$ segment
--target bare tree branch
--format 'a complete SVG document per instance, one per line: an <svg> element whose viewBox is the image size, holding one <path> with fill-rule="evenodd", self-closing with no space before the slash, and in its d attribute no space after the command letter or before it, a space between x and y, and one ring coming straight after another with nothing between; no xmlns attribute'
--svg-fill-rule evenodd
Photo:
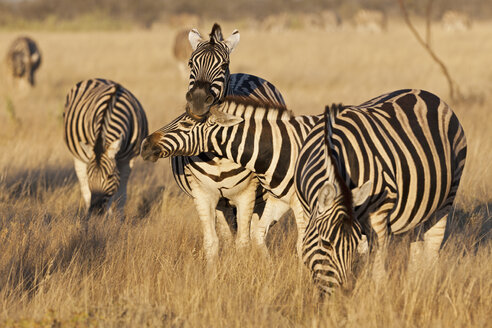
<svg viewBox="0 0 492 328"><path fill-rule="evenodd" d="M405 5L404 0L398 0L403 14L404 19L407 25L417 40L424 48L428 52L431 57L439 66L446 78L448 83L450 97L453 101L461 97L458 86L457 85L452 78L447 68L443 62L438 57L431 47L430 42L431 31L430 33L431 23L430 21L432 4L433 0L429 0L427 8L426 18L426 22L427 40L423 39L410 20L408 12Z"/></svg>
<svg viewBox="0 0 492 328"><path fill-rule="evenodd" d="M431 48L431 16L433 0L429 0L427 5L426 12L426 42Z"/></svg>

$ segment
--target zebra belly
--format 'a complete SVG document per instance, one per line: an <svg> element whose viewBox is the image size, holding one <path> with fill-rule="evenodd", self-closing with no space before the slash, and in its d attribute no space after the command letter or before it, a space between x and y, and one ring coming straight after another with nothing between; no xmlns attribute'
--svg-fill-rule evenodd
<svg viewBox="0 0 492 328"><path fill-rule="evenodd" d="M200 183L204 189L208 189L211 191L220 191L222 197L228 198L247 189L249 185L249 181L255 177L252 172L229 160L215 156L211 154L202 154L198 156L189 157L187 163L184 168L184 172L189 184L191 179Z"/></svg>

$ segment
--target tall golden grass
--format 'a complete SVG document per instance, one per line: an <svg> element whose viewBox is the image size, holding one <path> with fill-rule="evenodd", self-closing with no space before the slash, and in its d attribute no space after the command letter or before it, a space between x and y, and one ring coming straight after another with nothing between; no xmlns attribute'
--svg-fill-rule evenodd
<svg viewBox="0 0 492 328"><path fill-rule="evenodd" d="M439 262L412 275L405 274L406 247L397 241L389 248L387 281L379 285L373 283L362 258L354 287L319 302L306 269L299 269L294 247L297 229L288 216L271 229L267 242L273 256L269 262L253 250L236 251L232 245L222 243L216 275L207 274L202 248L201 229L192 201L176 187L167 160L152 164L138 160L129 183L129 195L124 222L110 218L103 221L92 219L84 225L82 200L70 155L63 142L61 118L66 92L81 79L96 77L111 78L131 90L142 103L148 115L150 132L160 127L183 111L186 82L181 79L171 51L174 30L109 32L26 32L38 42L44 57L36 88L23 94L1 83L0 126L0 326L28 327L145 326L208 327L212 326L243 327L271 326L276 327L348 326L383 327L483 327L490 325L492 302L492 245L491 241L492 163L491 97L492 85L492 24L477 23L470 32L447 34L437 28L433 42L468 99L451 105L463 124L468 142L468 160ZM424 88L447 99L446 80L403 25L393 24L385 34L360 34L350 29L328 32L298 30L280 33L242 31L240 44L232 55L231 72L246 72L267 78L282 91L290 109L299 114L318 114L331 102L356 104L385 92L402 88ZM4 54L9 43L19 33L3 32L0 36L0 54ZM232 31L233 26L224 26L224 34ZM10 119L12 110L20 125Z"/></svg>

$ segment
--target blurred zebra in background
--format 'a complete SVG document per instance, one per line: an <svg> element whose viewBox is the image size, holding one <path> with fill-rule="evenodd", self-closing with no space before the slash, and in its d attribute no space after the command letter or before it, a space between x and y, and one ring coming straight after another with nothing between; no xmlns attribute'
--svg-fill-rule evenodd
<svg viewBox="0 0 492 328"><path fill-rule="evenodd" d="M463 12L456 11L450 10L452 11L446 11L443 15L441 21L442 26L445 31L450 32L462 31L466 31L470 29L472 25L472 21L469 15Z"/></svg>
<svg viewBox="0 0 492 328"><path fill-rule="evenodd" d="M89 79L78 83L67 93L64 115L64 139L74 158L75 170L80 183L82 195L89 213L101 214L110 209L111 204L115 201L117 210L121 212L126 200L126 188L134 157L138 156L141 142L148 132L146 115L140 103L129 91L119 84L109 80L99 79Z"/></svg>
<svg viewBox="0 0 492 328"><path fill-rule="evenodd" d="M355 15L353 19L355 26L358 31L380 33L387 30L387 18L386 14L382 11L378 10L373 10L363 9L358 11Z"/></svg>
<svg viewBox="0 0 492 328"><path fill-rule="evenodd" d="M189 74L187 65L191 55L192 49L188 37L190 29L182 29L177 32L174 39L173 51L173 55L178 64L178 68L181 76L184 79L188 78Z"/></svg>
<svg viewBox="0 0 492 328"><path fill-rule="evenodd" d="M27 85L33 87L35 84L35 73L41 64L41 54L35 41L29 37L23 36L24 37L19 37L13 41L9 48L5 61L9 76L15 86L20 86Z"/></svg>
<svg viewBox="0 0 492 328"><path fill-rule="evenodd" d="M374 262L374 273L380 278L384 272L383 252L385 252L391 235L409 234L414 240L411 246L410 263L413 267L422 260L432 260L436 258L443 239L447 220L459 185L466 158L466 139L462 128L457 118L450 108L435 95L421 90L399 90L373 99L360 105L331 111L325 124L321 121L313 128L304 145L303 154L299 157L296 175L296 188L307 219L320 214L320 205L328 208L336 202L336 198L331 202L321 204L321 199L327 199L326 194L333 195L333 188L324 189L325 184L335 181L335 193L340 186L347 199L350 195L344 191L343 181L349 188L367 188L365 183L369 181L371 188L369 196L365 202L354 201L354 205L360 205L355 211L356 223L331 226L332 222L318 219L309 222L303 245L304 259L321 285L323 290L329 291L332 285L342 284L345 280L354 249L352 244L359 233L359 222L372 247L377 247ZM327 151L339 170L339 177L335 168L330 168L328 174L321 164L326 161L321 145L327 137L332 149Z"/></svg>

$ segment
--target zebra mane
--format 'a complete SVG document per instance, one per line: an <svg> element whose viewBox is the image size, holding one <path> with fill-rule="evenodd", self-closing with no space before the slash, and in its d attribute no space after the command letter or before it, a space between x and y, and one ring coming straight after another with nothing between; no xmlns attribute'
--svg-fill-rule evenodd
<svg viewBox="0 0 492 328"><path fill-rule="evenodd" d="M220 25L218 23L214 23L212 30L209 36L210 36L210 44L214 44L224 40Z"/></svg>
<svg viewBox="0 0 492 328"><path fill-rule="evenodd" d="M327 154L327 160L330 161L334 168L334 176L336 183L340 189L342 196L343 203L347 210L348 216L344 222L344 226L349 232L352 227L354 215L353 210L353 197L351 191L348 187L341 175L333 153L332 146L331 138L332 126L332 122L331 118L344 108L342 104L332 104L331 107L326 105L324 116L325 125L324 129L325 133L325 147Z"/></svg>
<svg viewBox="0 0 492 328"><path fill-rule="evenodd" d="M278 113L282 117L292 118L293 116L292 112L284 105L264 99L259 99L246 96L234 95L229 95L224 98L223 103L232 104L243 105L243 106L252 108L254 111L259 109L269 113Z"/></svg>
<svg viewBox="0 0 492 328"><path fill-rule="evenodd" d="M107 122L109 121L113 111L113 109L117 100L117 94L121 87L121 85L117 83L110 81L114 84L107 85L107 88L113 88L114 86L114 91L109 98L106 103L105 109L103 113L103 116L101 124L102 125L99 134L97 135L94 147L94 152L96 159L97 163L100 163L101 156L105 151L108 145L104 144L106 143L107 128L108 130Z"/></svg>

